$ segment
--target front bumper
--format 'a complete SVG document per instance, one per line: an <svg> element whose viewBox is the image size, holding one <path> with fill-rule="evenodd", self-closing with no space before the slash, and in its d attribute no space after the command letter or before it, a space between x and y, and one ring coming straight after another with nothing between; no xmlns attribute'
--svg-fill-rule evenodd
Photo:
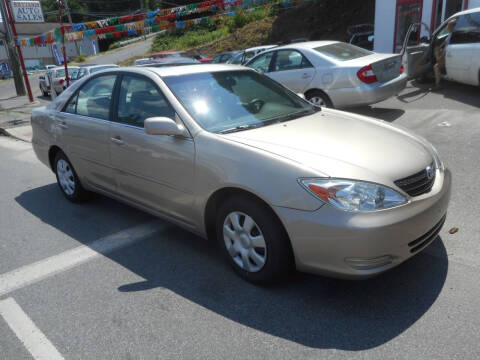
<svg viewBox="0 0 480 360"><path fill-rule="evenodd" d="M444 172L437 170L436 182L430 192L412 199L408 204L396 208L370 213L355 213L341 211L327 204L315 211L311 212L279 207L275 208L289 235L294 253L297 270L343 278L361 278L373 276L396 266L421 251L433 241L440 230L446 214L451 192L451 173L447 168Z"/></svg>
<svg viewBox="0 0 480 360"><path fill-rule="evenodd" d="M385 83L363 84L357 87L336 89L329 90L328 94L333 104L337 108L344 108L356 106L368 105L380 102L398 94L406 87L407 81L407 74L403 74Z"/></svg>

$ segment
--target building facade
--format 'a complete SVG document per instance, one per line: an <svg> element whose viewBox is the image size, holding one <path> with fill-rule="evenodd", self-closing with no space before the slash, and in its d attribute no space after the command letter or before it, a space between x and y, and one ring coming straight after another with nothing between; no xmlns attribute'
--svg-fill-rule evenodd
<svg viewBox="0 0 480 360"><path fill-rule="evenodd" d="M400 52L408 29L412 23L422 23L421 30L418 37L428 36L444 21L457 12L464 10L480 7L480 0L376 0L374 50L381 53Z"/></svg>

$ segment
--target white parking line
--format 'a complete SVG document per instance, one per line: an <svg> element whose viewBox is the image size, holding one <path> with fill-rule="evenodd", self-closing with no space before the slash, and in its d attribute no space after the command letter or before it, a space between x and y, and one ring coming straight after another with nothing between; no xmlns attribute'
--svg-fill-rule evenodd
<svg viewBox="0 0 480 360"><path fill-rule="evenodd" d="M0 314L5 320L11 329L22 342L35 360L57 360L64 359L54 346L36 326L33 322L23 311L13 298L7 298L7 299L0 301Z"/></svg>
<svg viewBox="0 0 480 360"><path fill-rule="evenodd" d="M164 225L157 221L154 221L142 224L103 238L94 241L86 245L80 246L29 265L24 266L1 275L0 276L0 296L21 288L79 265L100 255L105 254L126 246L130 245L164 229L168 225Z"/></svg>

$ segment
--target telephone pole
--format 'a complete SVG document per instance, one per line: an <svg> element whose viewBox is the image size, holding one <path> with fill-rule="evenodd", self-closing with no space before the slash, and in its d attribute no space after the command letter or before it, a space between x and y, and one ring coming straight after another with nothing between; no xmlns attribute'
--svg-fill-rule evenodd
<svg viewBox="0 0 480 360"><path fill-rule="evenodd" d="M8 18L9 19L6 7L7 4L2 0L0 0L0 11L5 30L5 39L9 66L13 74L15 87L17 96L24 96L26 93L25 87L22 78L22 74L20 70L20 65L16 51L14 45L13 46L14 39Z"/></svg>

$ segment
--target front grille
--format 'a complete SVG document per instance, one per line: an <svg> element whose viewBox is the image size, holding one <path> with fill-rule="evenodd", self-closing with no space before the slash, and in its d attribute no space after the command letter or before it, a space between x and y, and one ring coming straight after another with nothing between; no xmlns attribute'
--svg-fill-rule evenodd
<svg viewBox="0 0 480 360"><path fill-rule="evenodd" d="M435 179L435 169L433 164L425 169L408 177L395 181L394 183L408 194L411 196L418 196L429 192L433 186ZM429 179L429 169L432 169L433 173Z"/></svg>
<svg viewBox="0 0 480 360"><path fill-rule="evenodd" d="M425 234L419 238L407 244L411 248L409 252L413 253L417 252L423 248L427 245L437 237L440 231L443 226L446 219L446 214L432 229Z"/></svg>

